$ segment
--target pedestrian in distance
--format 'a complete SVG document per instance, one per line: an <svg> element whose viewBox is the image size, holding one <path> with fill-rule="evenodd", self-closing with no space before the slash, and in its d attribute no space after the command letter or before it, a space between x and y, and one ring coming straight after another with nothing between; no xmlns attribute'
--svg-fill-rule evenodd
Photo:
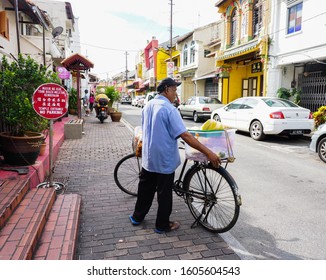
<svg viewBox="0 0 326 280"><path fill-rule="evenodd" d="M89 116L89 96L90 96L87 89L84 90L85 94L82 100L83 100L83 107L85 112L85 116Z"/></svg>
<svg viewBox="0 0 326 280"><path fill-rule="evenodd" d="M178 138L182 138L187 144L205 154L214 167L218 167L221 162L220 158L212 151L199 142L194 136L188 132L177 109L173 105L177 92L177 87L182 83L174 81L172 78L166 78L160 82L157 88L158 94L151 102L147 103L142 112L142 168L138 188L138 195L133 214L129 216L131 223L136 226L141 224L151 207L156 191L158 206L154 232L159 233L163 233L178 229L181 223L175 221L170 221L170 216L172 212L173 196L173 187L175 171L181 163L178 147Z"/></svg>
<svg viewBox="0 0 326 280"><path fill-rule="evenodd" d="M91 113L93 110L94 103L95 99L95 97L93 93L91 93L89 99L89 108Z"/></svg>

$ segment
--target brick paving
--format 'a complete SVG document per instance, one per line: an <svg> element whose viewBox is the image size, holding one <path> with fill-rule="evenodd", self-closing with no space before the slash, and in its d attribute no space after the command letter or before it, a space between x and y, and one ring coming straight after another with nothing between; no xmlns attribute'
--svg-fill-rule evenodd
<svg viewBox="0 0 326 280"><path fill-rule="evenodd" d="M175 195L173 211L171 219L181 221L181 227L176 231L160 235L153 232L155 222L156 210L156 201L153 202L153 206L142 225L138 226L131 226L128 216L133 212L135 198L124 193L116 186L113 177L113 171L116 163L124 156L132 152L131 145L132 133L123 122L112 122L108 119L102 124L92 115L85 120L83 139L66 139L60 149L58 157L55 163L54 177L67 177L69 181L65 192L80 194L82 199L79 232L77 247L77 259L86 260L102 260L106 259L121 260L148 260L163 259L170 260L217 259L240 260L239 256L235 254L231 247L217 234L212 233L199 226L191 229L193 218L187 206L181 198Z"/></svg>

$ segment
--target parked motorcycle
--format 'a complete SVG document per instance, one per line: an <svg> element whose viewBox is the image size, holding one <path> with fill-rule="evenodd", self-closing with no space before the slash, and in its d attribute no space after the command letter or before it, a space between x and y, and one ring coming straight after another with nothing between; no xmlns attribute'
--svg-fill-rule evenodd
<svg viewBox="0 0 326 280"><path fill-rule="evenodd" d="M97 116L96 116L100 121L101 123L105 122L103 121L108 118L108 100L104 99L99 99L99 101L97 105Z"/></svg>

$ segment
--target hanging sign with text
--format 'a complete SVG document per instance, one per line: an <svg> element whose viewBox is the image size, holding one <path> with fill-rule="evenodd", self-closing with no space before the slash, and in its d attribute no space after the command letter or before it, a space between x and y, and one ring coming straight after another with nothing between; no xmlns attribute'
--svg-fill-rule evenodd
<svg viewBox="0 0 326 280"><path fill-rule="evenodd" d="M167 62L167 76L171 78L173 78L174 74L174 62Z"/></svg>
<svg viewBox="0 0 326 280"><path fill-rule="evenodd" d="M33 94L33 107L37 114L44 118L49 119L55 119L59 118L63 116L67 113L68 109L68 94L66 90L61 86L57 84L53 83L46 83L48 84L43 84L38 87Z"/></svg>

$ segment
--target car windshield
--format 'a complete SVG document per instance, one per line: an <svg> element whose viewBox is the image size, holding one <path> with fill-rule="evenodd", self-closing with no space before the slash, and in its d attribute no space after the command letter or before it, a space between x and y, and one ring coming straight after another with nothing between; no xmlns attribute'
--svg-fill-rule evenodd
<svg viewBox="0 0 326 280"><path fill-rule="evenodd" d="M216 98L209 98L205 97L207 98L201 97L203 98L199 98L199 103L202 104L221 104L221 102Z"/></svg>
<svg viewBox="0 0 326 280"><path fill-rule="evenodd" d="M263 99L264 102L270 107L297 107L299 106L290 101L282 99Z"/></svg>

